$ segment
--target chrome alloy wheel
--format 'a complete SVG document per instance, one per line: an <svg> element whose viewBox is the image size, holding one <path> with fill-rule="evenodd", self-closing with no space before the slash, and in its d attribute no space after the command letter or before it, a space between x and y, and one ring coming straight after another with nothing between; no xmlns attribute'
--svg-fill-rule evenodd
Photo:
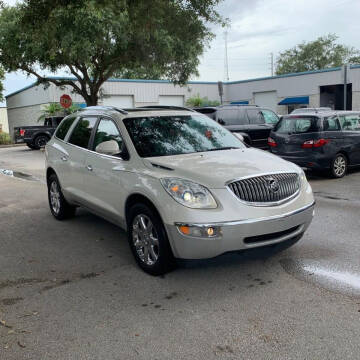
<svg viewBox="0 0 360 360"><path fill-rule="evenodd" d="M158 236L156 230L151 221L149 217L143 214L138 214L134 219L132 223L132 239L137 253L142 262L150 266L155 264L159 256L159 243Z"/></svg>
<svg viewBox="0 0 360 360"><path fill-rule="evenodd" d="M340 155L341 156L336 157L335 161L334 162L333 169L334 167L334 172L336 176L341 177L343 176L346 170L346 161L344 157Z"/></svg>
<svg viewBox="0 0 360 360"><path fill-rule="evenodd" d="M51 207L55 214L57 215L59 214L61 205L60 201L60 193L57 182L55 181L54 180L51 184L50 189L50 201Z"/></svg>

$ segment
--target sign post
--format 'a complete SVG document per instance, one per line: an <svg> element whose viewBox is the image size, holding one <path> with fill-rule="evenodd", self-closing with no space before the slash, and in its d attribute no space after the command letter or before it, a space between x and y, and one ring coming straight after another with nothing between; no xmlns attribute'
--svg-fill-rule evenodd
<svg viewBox="0 0 360 360"><path fill-rule="evenodd" d="M63 94L60 98L60 104L63 108L67 109L68 108L72 105L72 100L70 96L66 94Z"/></svg>

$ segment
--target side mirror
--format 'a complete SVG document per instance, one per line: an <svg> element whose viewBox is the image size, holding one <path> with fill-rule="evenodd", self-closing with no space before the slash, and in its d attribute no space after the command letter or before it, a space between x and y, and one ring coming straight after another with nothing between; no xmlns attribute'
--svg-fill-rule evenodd
<svg viewBox="0 0 360 360"><path fill-rule="evenodd" d="M96 146L95 151L101 154L110 155L120 154L120 149L118 143L114 140L108 140L110 141L105 141Z"/></svg>

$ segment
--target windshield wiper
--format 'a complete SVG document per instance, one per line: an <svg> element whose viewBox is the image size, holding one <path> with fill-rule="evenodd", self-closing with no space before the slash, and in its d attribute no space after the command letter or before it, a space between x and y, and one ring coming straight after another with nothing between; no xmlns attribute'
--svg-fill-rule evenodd
<svg viewBox="0 0 360 360"><path fill-rule="evenodd" d="M239 149L241 148L237 147L220 147L222 148L217 148L206 150L209 151L213 151L224 150Z"/></svg>

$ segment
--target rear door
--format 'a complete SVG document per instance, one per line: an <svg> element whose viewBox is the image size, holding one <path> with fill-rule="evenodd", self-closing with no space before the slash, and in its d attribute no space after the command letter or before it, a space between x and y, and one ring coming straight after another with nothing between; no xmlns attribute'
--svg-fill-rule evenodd
<svg viewBox="0 0 360 360"><path fill-rule="evenodd" d="M326 145L326 152L328 156L332 159L343 148L345 144L343 140L344 140L343 132L341 130L340 122L337 115L333 115L325 118L324 117L322 126L323 130L322 138L330 141ZM321 148L318 149L321 150Z"/></svg>
<svg viewBox="0 0 360 360"><path fill-rule="evenodd" d="M343 140L346 145L346 150L349 155L350 165L356 165L360 164L360 114L354 113L349 114L341 114L339 117L343 133Z"/></svg>
<svg viewBox="0 0 360 360"><path fill-rule="evenodd" d="M220 124L224 126L229 130L233 132L245 132L247 131L248 123L247 119L242 116L240 116L240 112L239 108L235 107L231 107L229 108L220 108L216 113L216 121Z"/></svg>
<svg viewBox="0 0 360 360"><path fill-rule="evenodd" d="M268 149L268 145L267 140L272 129L272 125L266 124L264 116L260 108L256 108L252 109L248 109L246 110L248 118L249 123L248 130L253 146L259 148Z"/></svg>
<svg viewBox="0 0 360 360"><path fill-rule="evenodd" d="M312 149L304 149L302 146L305 141L313 140L319 138L320 124L320 120L318 117L302 115L304 116L284 116L275 127L270 136L275 140L277 146L270 149L273 153L285 156L304 156Z"/></svg>
<svg viewBox="0 0 360 360"><path fill-rule="evenodd" d="M71 134L67 136L66 142L62 146L64 151L61 155L61 160L65 171L58 172L61 176L60 181L62 188L66 194L74 200L82 204L86 201L86 193L84 190L84 176L87 172L85 165L86 156L88 152L88 148L93 130L98 119L96 116L89 116L85 117L80 117L73 127Z"/></svg>

